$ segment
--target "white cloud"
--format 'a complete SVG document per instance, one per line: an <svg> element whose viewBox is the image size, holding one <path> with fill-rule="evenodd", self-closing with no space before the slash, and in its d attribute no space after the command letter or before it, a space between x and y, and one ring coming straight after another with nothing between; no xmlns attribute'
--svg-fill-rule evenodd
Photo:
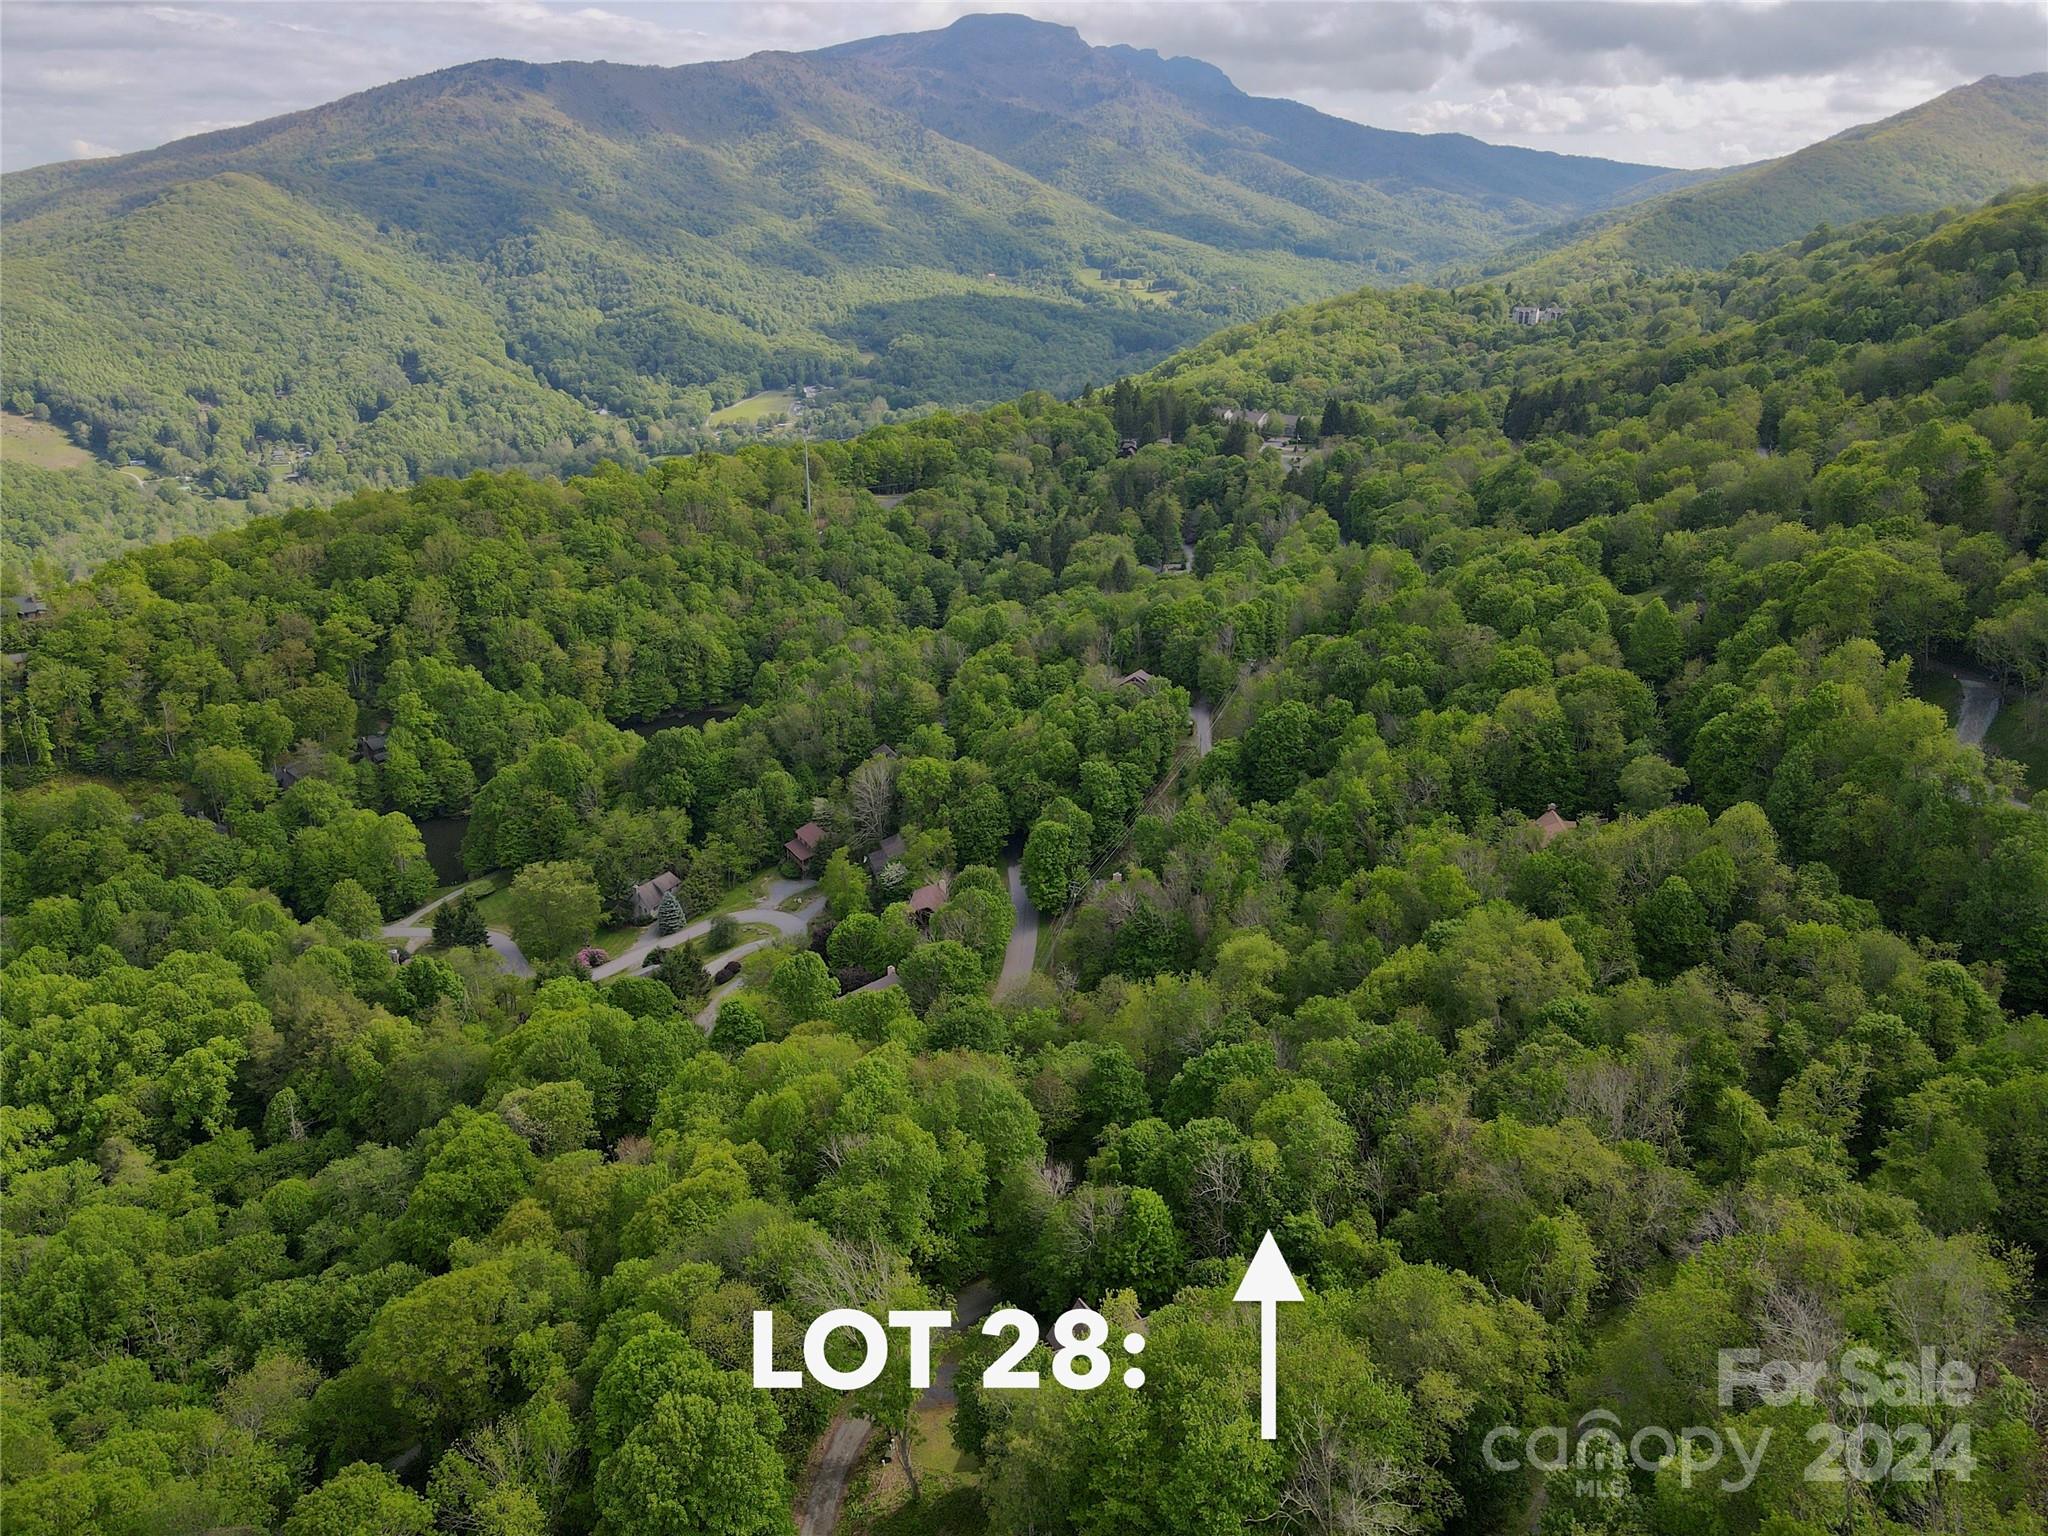
<svg viewBox="0 0 2048 1536"><path fill-rule="evenodd" d="M450 65L496 55L543 62L598 58L663 66L940 26L969 11L1014 8L1078 29L1086 39L1208 59L1253 94L1290 97L1375 126L1469 133L1537 147L1691 166L1778 154L1986 73L2038 68L2048 48L2048 13L2035 3L1934 3L1930 0L1667 4L1457 4L1436 0L1277 4L1085 0L845 0L839 4L461 0L406 5L383 0L244 0L135 4L8 0L0 6L0 138L8 169L76 155L80 142L125 151L155 146L197 123L249 122Z"/></svg>

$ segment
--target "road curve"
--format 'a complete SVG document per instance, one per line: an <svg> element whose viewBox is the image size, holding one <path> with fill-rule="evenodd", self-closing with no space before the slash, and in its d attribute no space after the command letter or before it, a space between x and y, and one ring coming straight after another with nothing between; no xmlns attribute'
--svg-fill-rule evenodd
<svg viewBox="0 0 2048 1536"><path fill-rule="evenodd" d="M437 909L470 889L466 884L435 899L415 911L382 926L380 933L382 937L408 950L432 939L431 925L428 920ZM527 978L533 975L533 967L510 936L494 928L487 933L487 944L497 959L501 972Z"/></svg>
<svg viewBox="0 0 2048 1536"><path fill-rule="evenodd" d="M823 908L822 896L813 899L793 913L780 910L780 902L812 888L810 882L772 878L764 904L726 913L739 923L758 922L771 926L787 937L807 933L811 919ZM674 933L663 935L651 924L633 944L592 971L592 980L604 980L622 974L635 974L661 949L691 941L707 932L716 918L708 917L689 923Z"/></svg>

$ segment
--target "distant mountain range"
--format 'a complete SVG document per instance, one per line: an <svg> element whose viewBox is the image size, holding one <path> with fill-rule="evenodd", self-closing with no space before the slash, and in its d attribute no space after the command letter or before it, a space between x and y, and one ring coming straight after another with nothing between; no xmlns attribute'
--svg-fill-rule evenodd
<svg viewBox="0 0 2048 1536"><path fill-rule="evenodd" d="M1373 129L1240 92L1212 66L1125 48L1090 48L1071 28L983 15L936 32L682 68L488 61L382 87L320 108L115 159L46 167L5 177L5 394L42 403L61 424L85 422L97 451L199 473L230 489L263 484L284 464L313 486L502 462L551 462L630 444L685 447L710 411L765 387L854 385L825 402L969 402L1111 378L1223 325L1366 282L1408 278L1664 184L1661 169ZM287 441L312 451L301 463L280 456Z"/></svg>
<svg viewBox="0 0 2048 1536"><path fill-rule="evenodd" d="M0 178L5 264L0 389L11 409L45 416L103 457L226 495L326 496L358 484L509 463L558 468L689 448L802 409L811 431L832 434L923 403L961 404L1109 380L1216 330L1315 296L1497 264L1504 249L1538 263L1564 254L1527 243L1557 229L1667 257L1772 243L1838 214L1829 186L1849 179L1859 214L1984 193L1981 182L2048 176L2038 119L2010 81L1967 87L1910 143L1870 130L1816 173L1777 176L1801 157L1728 177L1736 202L1704 203L1703 175L1371 128L1237 90L1214 66L1125 47L1091 48L1071 29L1008 16L974 16L938 31L682 68L488 61L382 87L323 107L114 159L45 167Z"/></svg>
<svg viewBox="0 0 2048 1536"><path fill-rule="evenodd" d="M1767 249L1802 238L1822 223L1841 225L1866 218L1979 203L2010 187L2048 179L2048 72L2018 77L1988 77L1879 122L1856 127L1789 155L1618 210L1561 226L1496 256L1482 268L1532 281L1615 276L1688 267L1717 268L1746 252Z"/></svg>

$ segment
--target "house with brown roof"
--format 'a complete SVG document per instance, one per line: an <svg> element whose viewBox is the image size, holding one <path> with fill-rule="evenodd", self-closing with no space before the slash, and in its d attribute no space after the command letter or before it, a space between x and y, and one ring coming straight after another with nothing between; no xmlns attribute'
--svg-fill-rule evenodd
<svg viewBox="0 0 2048 1536"><path fill-rule="evenodd" d="M785 850L801 870L807 873L809 865L815 858L826 835L825 829L814 820L802 825L784 845Z"/></svg>
<svg viewBox="0 0 2048 1536"><path fill-rule="evenodd" d="M1534 822L1541 845L1547 846L1558 837L1575 828L1578 822L1562 817L1555 803L1551 803Z"/></svg>
<svg viewBox="0 0 2048 1536"><path fill-rule="evenodd" d="M1147 670L1137 669L1116 679L1117 686L1135 688L1142 693L1150 694L1157 680Z"/></svg>
<svg viewBox="0 0 2048 1536"><path fill-rule="evenodd" d="M948 883L944 878L920 887L912 893L908 903L910 918L921 926L928 924L931 915L943 905L947 899Z"/></svg>
<svg viewBox="0 0 2048 1536"><path fill-rule="evenodd" d="M658 913L665 898L680 887L680 879L673 871L663 870L647 881L634 886L633 910L636 921L651 922Z"/></svg>
<svg viewBox="0 0 2048 1536"><path fill-rule="evenodd" d="M879 846L868 855L866 862L872 876L879 879L890 862L904 858L907 848L906 840L901 833L895 833L884 839Z"/></svg>

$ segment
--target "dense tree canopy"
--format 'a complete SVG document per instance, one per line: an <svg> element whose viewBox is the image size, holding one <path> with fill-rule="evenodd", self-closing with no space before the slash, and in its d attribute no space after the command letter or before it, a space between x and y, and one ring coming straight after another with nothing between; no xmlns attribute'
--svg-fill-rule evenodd
<svg viewBox="0 0 2048 1536"><path fill-rule="evenodd" d="M2041 1530L2034 1292L2048 1223L2048 828L2021 764L1958 741L1930 680L1966 661L2023 695L2046 679L2048 196L1855 229L1708 274L1615 285L1550 328L1511 327L1497 290L1359 295L1222 338L1110 393L923 420L812 448L816 516L805 516L802 457L771 445L556 483L495 474L371 494L124 556L8 632L4 968L0 968L7 1520L25 1531L783 1531L792 1484L838 1403L823 1389L753 1390L750 1315L773 1310L784 1348L827 1306L925 1306L977 1280L1049 1318L1081 1298L1146 1339L1142 1390L982 1392L971 1357L952 1434L980 1458L977 1521L1004 1533L1555 1530L1630 1535ZM1717 1349L1843 1350L1913 1357L1924 1344L1979 1371L1970 1480L1809 1483L1807 1428L1862 1422L1849 1402L1717 1401ZM1755 1484L1731 1496L1667 1463L1602 1486L1482 1461L1491 1426L1572 1423L1599 1406L1625 1424L1783 1429ZM655 966L594 981L566 960L639 881L672 869L691 918L758 900L809 822L827 887L808 932L743 947L734 916ZM1247 1252L1272 1229L1309 1292L1284 1318L1280 1438L1256 1437L1257 1337L1230 1296ZM468 814L463 867L506 890L448 910L442 948L395 962L380 933L439 887L417 820ZM991 995L1013 932L1012 869L1039 924L1037 973ZM1337 429L1286 450L1230 428L1247 407ZM487 918L533 948L530 980L476 945ZM855 1404L908 1440L907 1398L889 1383ZM1172 438L1119 458L1120 416L1167 422ZM701 960L746 948L711 1002Z"/></svg>

